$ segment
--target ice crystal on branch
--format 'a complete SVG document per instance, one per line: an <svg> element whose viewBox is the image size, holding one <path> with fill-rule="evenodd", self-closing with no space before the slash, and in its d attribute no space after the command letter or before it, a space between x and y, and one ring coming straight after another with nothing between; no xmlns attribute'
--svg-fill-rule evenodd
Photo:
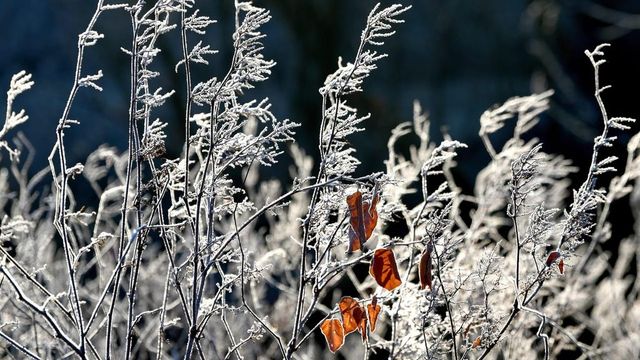
<svg viewBox="0 0 640 360"><path fill-rule="evenodd" d="M335 351L351 357L385 353L395 359L557 358L569 350L584 357L639 358L639 282L628 277L638 272L640 217L640 135L630 139L623 169L617 156L602 153L616 141L617 132L632 130L634 119L607 115L599 74L606 44L586 53L595 71L595 98L602 115L603 132L594 141L591 163L580 186L571 185L569 175L577 170L565 157L548 153L542 141L529 133L549 106L553 91L511 98L481 114L479 135L490 158L477 176L471 194L457 183L457 159L468 155L467 146L444 133L440 142L432 139L429 118L415 101L412 121L398 125L389 137L385 172L360 174L358 153L348 137L366 129L370 115L354 107L352 99L366 89L364 82L383 62L379 47L395 33L409 5L375 6L365 21L357 50L320 84L321 123L317 138L318 168L314 169L314 158L296 144L298 123L274 116L269 98L255 99L251 91L275 71L275 63L262 55L270 12L247 1L234 0L233 25L228 41L234 47L230 62L222 67L209 66L219 44L208 44L207 30L214 22L196 0L133 1L129 4L98 1L94 14L78 39L77 69L58 127L48 169L31 171L33 152L42 150L18 132L11 140L12 130L28 120L24 110L14 111L14 99L35 84L24 70L11 79L0 145L11 152L0 171L0 304L0 353L9 357L102 359L157 358L317 358ZM121 48L130 61L128 103L121 106L127 114L127 149L99 146L83 163L68 163L67 129L88 125L70 118L80 91L101 90L100 79L114 75L86 69L84 55L109 35L98 32L105 11L119 12L131 20L132 37ZM616 232L608 216L625 199L630 197L635 233L619 242L616 257L608 256ZM283 152L291 152L290 181L265 178L264 168L281 162ZM182 152L167 159L166 141L182 141ZM179 117L163 108L175 105L185 109ZM171 48L170 35L179 38L181 52ZM184 130L179 140L171 124L180 124ZM95 195L75 194L88 184ZM182 88L164 90L159 84L176 83ZM503 143L499 137L513 129Z"/></svg>
<svg viewBox="0 0 640 360"><path fill-rule="evenodd" d="M23 108L17 114L13 108L13 104L17 96L30 89L34 85L34 81L31 80L31 74L26 73L26 71L22 71L13 75L11 79L9 89L7 93L6 112L4 124L0 132L0 147L6 149L12 157L19 155L14 149L10 148L5 139L7 133L14 128L27 121L29 117Z"/></svg>

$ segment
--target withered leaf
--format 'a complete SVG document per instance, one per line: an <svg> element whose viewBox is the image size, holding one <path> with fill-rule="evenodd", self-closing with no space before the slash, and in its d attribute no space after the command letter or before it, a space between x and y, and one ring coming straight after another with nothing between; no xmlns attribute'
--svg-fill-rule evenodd
<svg viewBox="0 0 640 360"><path fill-rule="evenodd" d="M337 319L327 319L322 322L320 329L323 334L331 352L334 353L341 348L344 342L344 331L342 323Z"/></svg>
<svg viewBox="0 0 640 360"><path fill-rule="evenodd" d="M358 319L356 319L354 312L359 305L357 301L351 297L346 296L341 298L338 304L341 313L345 334L348 334L354 331L358 328Z"/></svg>
<svg viewBox="0 0 640 360"><path fill-rule="evenodd" d="M546 266L550 266L560 257L560 253L558 251L554 251L549 254L547 259L546 262Z"/></svg>
<svg viewBox="0 0 640 360"><path fill-rule="evenodd" d="M369 327L371 332L375 331L376 324L379 314L381 310L381 306L377 303L377 297L374 295L370 304L367 305L367 310L369 323Z"/></svg>
<svg viewBox="0 0 640 360"><path fill-rule="evenodd" d="M347 202L349 209L350 217L349 240L349 252L361 250L364 244L371 236L376 226L378 217L376 207L380 197L376 194L373 198L371 204L362 201L362 193L357 191L347 197Z"/></svg>
<svg viewBox="0 0 640 360"><path fill-rule="evenodd" d="M349 334L357 329L362 335L363 342L366 338L367 317L364 309L358 302L358 301L348 296L346 296L341 298L338 304L341 312L345 334Z"/></svg>
<svg viewBox="0 0 640 360"><path fill-rule="evenodd" d="M389 249L376 249L369 270L370 274L376 281L379 285L390 291L391 291L397 287L402 283L400 277L397 266L394 253Z"/></svg>
<svg viewBox="0 0 640 360"><path fill-rule="evenodd" d="M432 248L431 246L427 246L424 251L421 257L419 265L419 270L420 288L424 289L428 286L431 291L432 287L432 265L431 254Z"/></svg>
<svg viewBox="0 0 640 360"><path fill-rule="evenodd" d="M481 347L481 337L479 336L473 341L472 345L472 349L475 349L479 347L480 345Z"/></svg>

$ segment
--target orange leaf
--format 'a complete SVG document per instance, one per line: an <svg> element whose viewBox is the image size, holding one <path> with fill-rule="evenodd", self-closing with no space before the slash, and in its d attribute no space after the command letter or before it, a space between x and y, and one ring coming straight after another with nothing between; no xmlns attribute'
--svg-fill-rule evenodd
<svg viewBox="0 0 640 360"><path fill-rule="evenodd" d="M358 191L357 191L351 195L347 196L347 202L350 214L350 223L351 227L349 231L349 238L350 242L349 247L349 252L360 250L365 242L365 233L364 218L362 210L362 194Z"/></svg>
<svg viewBox="0 0 640 360"><path fill-rule="evenodd" d="M558 267L561 275L562 274L564 273L564 262L562 258L561 258L558 264Z"/></svg>
<svg viewBox="0 0 640 360"><path fill-rule="evenodd" d="M364 202L363 205L363 214L365 229L365 239L368 240L371 236L376 226L378 217L377 211L376 207L379 200L379 195L375 194L372 200L372 203Z"/></svg>
<svg viewBox="0 0 640 360"><path fill-rule="evenodd" d="M560 253L557 251L552 251L548 256L546 263L547 266L550 266L560 257Z"/></svg>
<svg viewBox="0 0 640 360"><path fill-rule="evenodd" d="M367 317L364 309L358 302L358 301L348 296L346 296L341 298L338 304L341 312L345 334L349 334L357 329L362 335L363 342L366 338Z"/></svg>
<svg viewBox="0 0 640 360"><path fill-rule="evenodd" d="M390 291L391 291L400 285L401 281L394 254L390 249L377 249L374 254L370 267L369 272L379 285Z"/></svg>
<svg viewBox="0 0 640 360"><path fill-rule="evenodd" d="M329 347L330 351L334 353L341 348L344 342L344 330L341 322L337 319L327 319L322 322L320 328L322 332Z"/></svg>
<svg viewBox="0 0 640 360"><path fill-rule="evenodd" d="M361 334L363 344L366 341L367 337L367 315L364 308L360 306L358 306L358 307L354 312L355 317L358 319L358 330Z"/></svg>
<svg viewBox="0 0 640 360"><path fill-rule="evenodd" d="M481 346L481 337L479 336L473 341L472 345L472 349L474 349L480 346Z"/></svg>
<svg viewBox="0 0 640 360"><path fill-rule="evenodd" d="M341 298L338 304L341 312L344 329L346 335L354 331L358 328L360 318L356 319L354 312L359 306L358 302L351 297L346 296Z"/></svg>
<svg viewBox="0 0 640 360"><path fill-rule="evenodd" d="M374 295L370 304L367 305L368 318L369 322L369 327L371 332L375 331L375 327L376 325L377 319L381 310L381 306L377 304L377 299L375 295Z"/></svg>
<svg viewBox="0 0 640 360"><path fill-rule="evenodd" d="M423 289L428 286L431 291L432 287L432 265L431 256L432 246L429 244L423 253L419 264L419 268L420 288Z"/></svg>
<svg viewBox="0 0 640 360"><path fill-rule="evenodd" d="M376 193L373 198L371 204L362 201L362 196L361 192L357 191L351 195L347 196L347 203L349 208L350 216L349 241L349 252L361 250L364 244L370 237L377 223L378 214L376 208L379 197Z"/></svg>

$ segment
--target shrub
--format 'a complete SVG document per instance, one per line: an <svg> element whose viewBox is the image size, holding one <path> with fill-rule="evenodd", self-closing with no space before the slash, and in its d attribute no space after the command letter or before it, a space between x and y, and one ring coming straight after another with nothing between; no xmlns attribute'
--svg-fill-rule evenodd
<svg viewBox="0 0 640 360"><path fill-rule="evenodd" d="M254 99L244 93L269 77L275 63L263 57L262 28L271 18L267 10L236 0L232 58L221 76L196 80L191 67L205 65L216 51L199 39L215 21L199 13L195 0L163 0L148 4L107 4L100 0L86 30L79 36L76 76L56 131L56 143L49 157L49 168L28 177L32 148L25 137L15 136L13 148L6 139L12 129L28 120L26 112L12 110L14 98L34 85L26 71L11 79L5 124L0 133L2 156L9 155L8 166L0 172L3 214L1 227L0 330L2 356L38 358L317 358L338 350L348 357L388 356L395 359L436 358L550 358L568 350L580 357L637 358L640 354L640 311L638 270L640 251L635 235L621 241L613 269L599 246L612 238L608 218L612 203L628 195L637 204L640 163L638 134L629 141L627 163L607 185L616 157L601 154L634 119L607 115L599 73L607 43L585 53L594 68L595 99L602 113L602 134L594 139L591 165L578 187L567 179L577 169L563 156L546 153L540 140L527 136L549 104L552 91L509 99L482 114L479 134L491 159L477 177L473 194L464 194L454 178L455 158L467 145L449 138L435 144L429 134L429 119L416 102L412 121L398 125L389 137L386 171L362 175L349 135L365 130L367 118L350 101L385 56L378 48L393 35L409 5L376 6L367 18L356 53L329 75L321 88L322 117L318 137L318 164L295 143L298 123L274 117L268 99ZM94 28L109 10L130 13L133 38L122 50L131 57L128 151L101 145L81 164L68 164L64 133L79 122L69 117L78 91L101 91L102 70L84 68L84 54L105 37ZM174 159L164 156L167 122L183 122L185 133L182 155ZM163 36L178 32L183 54L166 70L157 61ZM276 164L285 150L293 155L290 182L263 179L261 169ZM171 69L183 74L185 99L157 86L163 76L172 76ZM69 184L86 181L97 194L98 203L79 203ZM167 102L182 102L185 111L182 119L156 118ZM491 134L513 128L512 138L500 145L493 143ZM403 236L389 236L386 229L401 223L408 229ZM415 142L409 149L398 149L398 139L412 136ZM420 197L419 204L410 205L412 193Z"/></svg>

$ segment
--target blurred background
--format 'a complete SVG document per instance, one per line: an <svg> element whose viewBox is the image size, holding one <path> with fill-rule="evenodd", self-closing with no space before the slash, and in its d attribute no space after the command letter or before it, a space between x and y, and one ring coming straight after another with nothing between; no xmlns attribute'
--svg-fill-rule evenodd
<svg viewBox="0 0 640 360"><path fill-rule="evenodd" d="M606 41L613 45L606 50L607 63L602 69L602 83L614 85L603 96L611 116L640 117L637 86L640 82L640 1L562 0L475 0L423 0L403 2L414 6L404 17L406 21L381 50L390 54L364 85L365 92L352 97L362 113L372 113L366 131L351 139L359 152L362 173L383 169L389 131L401 122L411 120L413 100L418 100L431 117L433 137L438 141L443 131L470 146L460 154L458 173L460 183L468 192L472 191L473 177L489 161L478 136L479 118L484 110L513 96L525 95L551 88L556 90L550 110L532 134L543 139L544 151L564 154L581 168L580 177L588 166L594 136L600 132L601 118L594 100L592 68L583 51ZM376 2L371 0L255 0L256 4L271 10L273 18L266 28L265 55L277 62L271 79L250 92L247 96L271 98L275 115L303 123L296 139L307 152L316 157L321 100L318 90L327 74L336 70L338 56L352 62L367 15ZM0 4L0 84L7 89L11 75L23 69L34 74L35 88L17 100L15 108L26 108L31 120L20 128L38 150L32 172L47 166L46 158L55 140L55 128L66 101L73 77L77 47L77 34L83 31L95 7L94 0L2 0ZM87 51L85 70L87 74L103 69L102 92L81 90L70 117L82 123L70 129L66 136L71 164L82 160L100 144L107 143L125 151L129 82L129 58L118 49L129 45L131 32L128 15L120 10L103 14L96 28L106 37ZM178 31L163 38L157 66L167 69L161 84L165 89L176 89L176 99L157 115L169 122L168 157L175 157L181 151L183 106L182 74L174 74L173 67L180 54ZM221 1L202 1L203 12L218 20L202 40L221 52L211 58L211 67L194 66L195 75L204 79L223 74L229 62L233 24L233 0ZM283 160L284 166L271 170L269 176L286 177L289 160ZM624 152L624 145L620 145L611 152ZM622 231L631 227L621 220ZM627 211L620 217L627 220Z"/></svg>

